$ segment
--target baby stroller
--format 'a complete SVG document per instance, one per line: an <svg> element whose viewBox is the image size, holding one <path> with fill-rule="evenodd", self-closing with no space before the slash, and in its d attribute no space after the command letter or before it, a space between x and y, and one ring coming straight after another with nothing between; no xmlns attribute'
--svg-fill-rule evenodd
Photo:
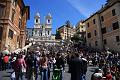
<svg viewBox="0 0 120 80"><path fill-rule="evenodd" d="M57 66L53 71L53 73L52 80L62 80L62 69L58 69Z"/></svg>

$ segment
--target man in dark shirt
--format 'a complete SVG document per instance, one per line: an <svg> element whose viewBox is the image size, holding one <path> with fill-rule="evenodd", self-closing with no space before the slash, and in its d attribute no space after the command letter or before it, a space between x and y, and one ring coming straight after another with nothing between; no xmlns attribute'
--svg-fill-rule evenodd
<svg viewBox="0 0 120 80"><path fill-rule="evenodd" d="M56 67L60 69L62 66L63 68L64 63L64 59L62 58L60 54L57 54L56 63Z"/></svg>
<svg viewBox="0 0 120 80"><path fill-rule="evenodd" d="M82 80L82 79L83 71L82 73L83 69L82 67L83 67L82 59L79 58L79 54L76 53L75 56L75 58L71 60L70 67L71 65L70 69L71 75L71 80Z"/></svg>
<svg viewBox="0 0 120 80"><path fill-rule="evenodd" d="M59 53L58 55L57 53L56 63L57 64L55 64L58 69L62 69L60 71L60 77L61 75L60 80L63 80L63 77L62 70L64 66L64 60Z"/></svg>
<svg viewBox="0 0 120 80"><path fill-rule="evenodd" d="M38 69L39 65L38 67L38 62L36 54L32 51L31 53L30 51L28 56L26 56L25 61L26 59L27 69L27 76L28 80L30 80L31 79L33 75L32 74L34 71L35 75L35 80L39 79L38 78Z"/></svg>

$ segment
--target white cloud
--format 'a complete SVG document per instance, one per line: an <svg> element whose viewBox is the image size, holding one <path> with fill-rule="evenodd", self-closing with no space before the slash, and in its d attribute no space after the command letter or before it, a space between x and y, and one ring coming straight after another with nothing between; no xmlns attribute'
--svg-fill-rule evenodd
<svg viewBox="0 0 120 80"><path fill-rule="evenodd" d="M96 12L98 9L99 11L99 9L101 6L100 1L96 1L92 0L88 1L89 0L84 1L86 0L67 0L71 5L73 7L77 10L83 15L86 17L88 17L92 14ZM104 4L104 3L103 2L103 4Z"/></svg>

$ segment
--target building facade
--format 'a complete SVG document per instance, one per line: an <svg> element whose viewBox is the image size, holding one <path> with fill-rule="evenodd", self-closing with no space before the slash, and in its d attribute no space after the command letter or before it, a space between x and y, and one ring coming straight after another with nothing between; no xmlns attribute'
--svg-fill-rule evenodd
<svg viewBox="0 0 120 80"><path fill-rule="evenodd" d="M76 27L75 26L71 28L71 37L73 37L76 33Z"/></svg>
<svg viewBox="0 0 120 80"><path fill-rule="evenodd" d="M82 22L84 21L79 21L76 26L76 33L79 34L79 37L84 38L86 37L86 28L84 23Z"/></svg>
<svg viewBox="0 0 120 80"><path fill-rule="evenodd" d="M120 53L120 0L107 0L107 2L104 7L103 7L97 12L83 22L85 23L87 30L86 28L87 34L86 32L87 40L87 44L90 48L91 47L103 50L110 49L108 50L119 51Z"/></svg>
<svg viewBox="0 0 120 80"><path fill-rule="evenodd" d="M52 33L51 40L55 41L55 34L53 34Z"/></svg>
<svg viewBox="0 0 120 80"><path fill-rule="evenodd" d="M23 1L24 0L0 0L0 50L3 50L5 45L8 45L9 50L12 51L18 48L21 48L25 46L25 44L26 34L25 36L26 23L29 18L29 6L26 6Z"/></svg>
<svg viewBox="0 0 120 80"><path fill-rule="evenodd" d="M73 26L68 27L65 25L64 25L60 27L59 26L58 31L59 31L62 38L62 40L72 39L70 38L73 37L76 32L76 29L72 27Z"/></svg>
<svg viewBox="0 0 120 80"><path fill-rule="evenodd" d="M45 23L41 23L40 16L40 15L38 12L34 18L34 24L33 33L33 37L34 41L38 41L51 40L52 32L52 17L50 13L46 16L45 17Z"/></svg>
<svg viewBox="0 0 120 80"><path fill-rule="evenodd" d="M35 29L31 28L27 28L26 31L26 35L27 39L29 39L33 37L33 30Z"/></svg>

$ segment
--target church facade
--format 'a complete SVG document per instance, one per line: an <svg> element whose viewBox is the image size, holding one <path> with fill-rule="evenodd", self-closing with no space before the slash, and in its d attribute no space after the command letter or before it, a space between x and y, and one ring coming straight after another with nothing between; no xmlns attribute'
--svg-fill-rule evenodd
<svg viewBox="0 0 120 80"><path fill-rule="evenodd" d="M34 41L42 41L51 40L52 32L52 17L50 13L46 16L45 17L45 22L43 23L41 23L40 15L41 14L37 13L34 18L34 24L33 33L32 37Z"/></svg>

